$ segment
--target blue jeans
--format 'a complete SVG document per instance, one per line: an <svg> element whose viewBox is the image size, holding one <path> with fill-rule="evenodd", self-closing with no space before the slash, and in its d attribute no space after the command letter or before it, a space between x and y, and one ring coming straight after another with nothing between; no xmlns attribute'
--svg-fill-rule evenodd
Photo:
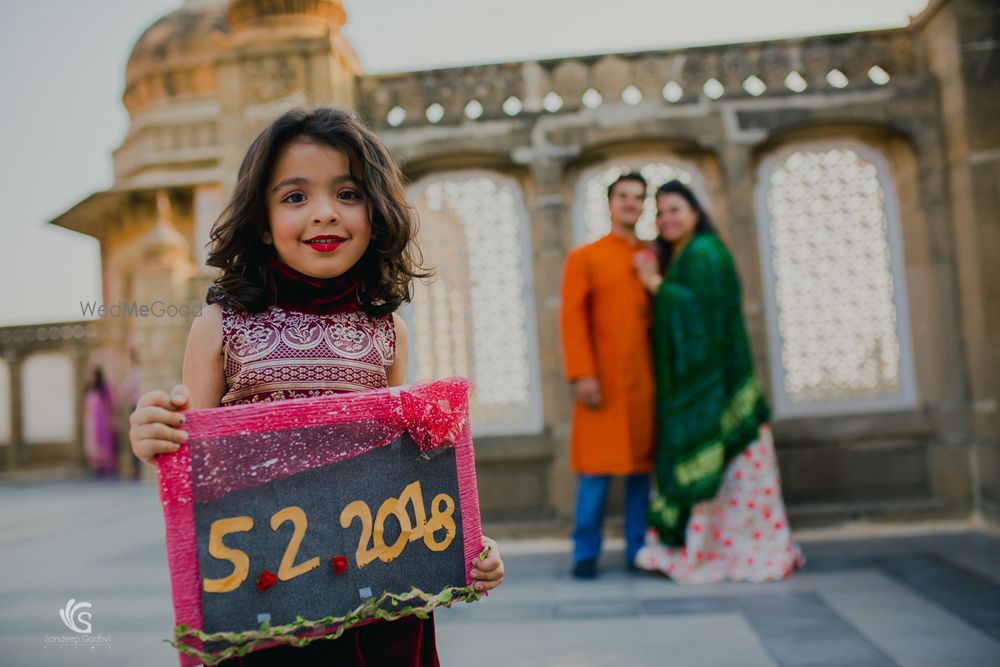
<svg viewBox="0 0 1000 667"><path fill-rule="evenodd" d="M577 494L575 525L573 533L574 548L573 555L575 562L597 560L601 551L602 529L608 491L611 479L611 475L580 475ZM626 563L632 563L636 554L643 544L646 526L646 511L648 503L650 485L649 474L627 475L625 510Z"/></svg>

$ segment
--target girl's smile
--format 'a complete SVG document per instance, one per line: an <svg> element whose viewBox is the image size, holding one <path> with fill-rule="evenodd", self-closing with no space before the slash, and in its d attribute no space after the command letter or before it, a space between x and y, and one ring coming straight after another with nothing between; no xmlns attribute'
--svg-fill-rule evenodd
<svg viewBox="0 0 1000 667"><path fill-rule="evenodd" d="M312 249L317 252L322 253L332 252L338 248L347 240L343 237L334 235L320 235L303 241Z"/></svg>
<svg viewBox="0 0 1000 667"><path fill-rule="evenodd" d="M340 150L305 139L290 142L276 162L268 189L268 217L271 231L263 240L273 244L280 260L297 271L316 278L331 278L344 274L362 258L371 240L371 228L366 201L361 186L352 180L348 157Z"/></svg>

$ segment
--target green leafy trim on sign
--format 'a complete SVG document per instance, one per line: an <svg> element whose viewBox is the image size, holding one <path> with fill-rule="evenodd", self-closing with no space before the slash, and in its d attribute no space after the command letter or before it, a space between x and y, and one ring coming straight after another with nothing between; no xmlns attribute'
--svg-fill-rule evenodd
<svg viewBox="0 0 1000 667"><path fill-rule="evenodd" d="M233 657L244 656L265 643L276 643L299 647L306 646L314 641L337 639L347 630L366 620L375 619L393 621L412 615L426 620L430 611L439 606L449 607L457 601L474 602L479 600L483 594L468 587L448 587L436 594L428 594L414 587L410 592L402 594L384 593L379 597L371 597L345 616L339 617L330 616L316 620L307 620L299 616L293 623L272 627L269 621L262 623L259 629L239 632L226 632L208 633L182 625L176 626L173 640L165 640L180 652L199 659L206 665L215 665L222 661ZM212 652L201 650L186 643L193 639L208 642L224 641L230 644L227 648ZM320 636L299 636L302 632L327 627L337 626L336 631ZM381 608L388 603L389 609Z"/></svg>

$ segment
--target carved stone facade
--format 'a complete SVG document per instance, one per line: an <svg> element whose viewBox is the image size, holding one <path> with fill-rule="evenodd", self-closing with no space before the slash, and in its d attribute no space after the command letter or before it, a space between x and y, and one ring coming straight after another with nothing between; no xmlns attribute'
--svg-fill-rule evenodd
<svg viewBox="0 0 1000 667"><path fill-rule="evenodd" d="M566 470L571 394L563 378L557 329L562 261L569 248L601 232L600 185L622 168L643 168L654 182L680 174L703 196L738 264L758 370L776 401L775 433L789 508L796 525L823 525L858 517L911 520L1000 514L1000 284L988 271L1000 262L1000 224L995 214L1000 141L997 39L1000 9L986 0L936 0L904 29L639 53L611 54L366 76L339 30L345 17L339 0L198 0L157 22L139 39L127 70L124 101L132 116L131 130L116 154L116 185L81 202L53 222L101 239L106 302L139 298L198 300L208 280L203 248L249 140L265 123L293 105L338 103L356 107L402 161L422 216L427 248L443 262L442 283L422 289L408 316L414 324L414 373L462 368L479 383L482 416L477 448L483 509L487 519L566 520L572 511L573 476ZM166 388L178 381L187 320L164 322L105 322L105 346L122 354L132 344L142 357L144 386ZM848 345L855 355L805 354L818 345ZM495 238L479 218L497 215Z"/></svg>

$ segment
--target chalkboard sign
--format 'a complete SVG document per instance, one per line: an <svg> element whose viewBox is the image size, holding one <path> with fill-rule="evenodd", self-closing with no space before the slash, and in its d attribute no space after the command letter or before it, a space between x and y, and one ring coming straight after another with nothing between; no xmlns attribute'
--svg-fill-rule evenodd
<svg viewBox="0 0 1000 667"><path fill-rule="evenodd" d="M177 452L157 458L176 621L174 640L182 665L208 664L279 644L303 645L373 620L425 614L436 606L479 599L468 578L469 564L481 550L481 533L468 406L468 381L458 378L424 384L311 399L299 399L187 412L185 425L190 441Z"/></svg>

